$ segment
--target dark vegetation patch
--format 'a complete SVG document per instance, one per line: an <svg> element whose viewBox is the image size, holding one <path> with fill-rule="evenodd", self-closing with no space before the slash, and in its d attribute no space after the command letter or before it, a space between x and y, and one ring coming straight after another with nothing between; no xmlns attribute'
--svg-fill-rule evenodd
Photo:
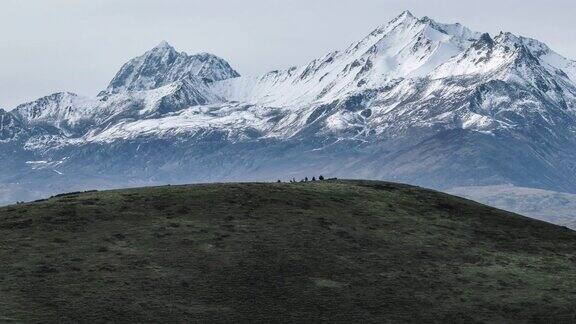
<svg viewBox="0 0 576 324"><path fill-rule="evenodd" d="M0 208L0 321L27 322L422 322L516 322L569 323L576 318L576 232L437 192L404 185L370 181L332 181L298 183L191 185L66 194L34 203Z"/></svg>

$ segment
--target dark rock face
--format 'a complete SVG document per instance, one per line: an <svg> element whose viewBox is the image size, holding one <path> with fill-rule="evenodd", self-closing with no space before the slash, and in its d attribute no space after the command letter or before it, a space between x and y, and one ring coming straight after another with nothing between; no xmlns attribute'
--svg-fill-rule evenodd
<svg viewBox="0 0 576 324"><path fill-rule="evenodd" d="M0 110L0 142L4 141L8 141L15 140L20 135L25 136L26 130L20 121L12 114L1 109Z"/></svg>

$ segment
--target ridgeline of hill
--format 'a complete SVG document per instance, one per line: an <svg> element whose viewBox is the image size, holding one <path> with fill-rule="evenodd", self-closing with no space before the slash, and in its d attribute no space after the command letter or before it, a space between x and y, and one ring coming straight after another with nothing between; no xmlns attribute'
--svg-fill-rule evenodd
<svg viewBox="0 0 576 324"><path fill-rule="evenodd" d="M36 202L0 208L0 321L29 322L321 322L570 322L576 319L576 232L444 194L411 186L371 181L325 181L321 182L265 184L261 183L172 186L71 194Z"/></svg>

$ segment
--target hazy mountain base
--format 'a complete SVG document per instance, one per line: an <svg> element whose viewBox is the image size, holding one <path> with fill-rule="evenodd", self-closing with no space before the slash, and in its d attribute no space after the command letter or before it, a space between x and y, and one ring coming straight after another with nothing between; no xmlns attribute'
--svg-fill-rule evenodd
<svg viewBox="0 0 576 324"><path fill-rule="evenodd" d="M507 144L515 149L499 149L508 143L492 136L459 130L453 130L428 138L421 143L411 144L406 140L375 145L358 141L321 138L311 140L304 138L300 141L255 140L251 142L231 143L222 140L227 134L207 133L191 137L179 136L179 140L169 139L141 138L128 141L61 148L50 152L51 158L47 161L43 156L21 155L8 155L3 163L10 163L12 172L3 174L4 185L0 191L0 204L4 205L18 201L30 201L65 192L168 184L197 183L219 181L276 181L322 174L328 177L353 178L378 178L432 187L479 201L483 203L561 225L573 226L575 195L535 189L491 185L512 180L527 185L535 185L532 178L522 176L545 169L542 164L514 163L514 161L541 160L530 154L530 149L522 146ZM561 185L560 174L551 172L543 179L554 179L550 185ZM500 175L492 170L502 168L502 161L508 161ZM469 186L450 189L463 183Z"/></svg>
<svg viewBox="0 0 576 324"><path fill-rule="evenodd" d="M0 208L0 321L27 322L342 322L384 323L390 322L495 323L525 322L548 323L572 322L576 317L576 232L437 192L398 184L368 181L325 182L289 184L236 184L172 186L66 195L34 203Z"/></svg>
<svg viewBox="0 0 576 324"><path fill-rule="evenodd" d="M562 177L561 172L545 165L547 160L520 142L464 130L448 130L416 142L406 139L396 139L375 144L327 137L308 137L304 134L294 140L257 139L243 142L230 142L225 132L199 132L192 135L184 134L163 139L142 137L131 140L63 147L48 151L49 156L36 155L31 152L6 154L2 162L10 172L0 173L3 185L0 194L0 204L33 200L68 191L119 188L153 185L225 181L276 181L322 174L328 177L384 179L414 184L446 191L452 188L488 186L506 182L512 182L529 186L543 185L543 179L552 187L571 188L571 177ZM484 194L474 190L468 197L494 205L494 199L485 199ZM542 219L564 224L564 214L555 217L550 213ZM512 209L518 212L528 211L530 216L540 217L541 213L535 213L528 209ZM496 206L510 209L512 202ZM540 173L538 180L526 175ZM520 196L506 195L510 198L526 199Z"/></svg>
<svg viewBox="0 0 576 324"><path fill-rule="evenodd" d="M531 188L525 188L508 185L499 185L495 186L461 187L447 190L448 193L467 198L498 208L518 213L527 216L576 229L576 194L557 192Z"/></svg>

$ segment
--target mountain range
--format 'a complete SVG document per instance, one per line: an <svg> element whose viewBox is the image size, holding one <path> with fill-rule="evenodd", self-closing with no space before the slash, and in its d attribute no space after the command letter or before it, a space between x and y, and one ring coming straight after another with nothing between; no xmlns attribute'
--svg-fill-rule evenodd
<svg viewBox="0 0 576 324"><path fill-rule="evenodd" d="M190 55L176 50L165 41L124 65L108 85L94 98L67 92L53 94L0 113L0 203L34 199L59 192L89 189L192 182L290 179L322 174L333 177L382 179L409 183L449 191L458 188L459 192L473 193L484 187L531 188L549 192L576 193L576 62L560 55L539 41L505 32L493 35L473 31L460 24L445 24L406 12L344 49L329 53L306 64L273 71L257 76L242 76L224 59L208 53ZM531 216L548 219L546 213Z"/></svg>

